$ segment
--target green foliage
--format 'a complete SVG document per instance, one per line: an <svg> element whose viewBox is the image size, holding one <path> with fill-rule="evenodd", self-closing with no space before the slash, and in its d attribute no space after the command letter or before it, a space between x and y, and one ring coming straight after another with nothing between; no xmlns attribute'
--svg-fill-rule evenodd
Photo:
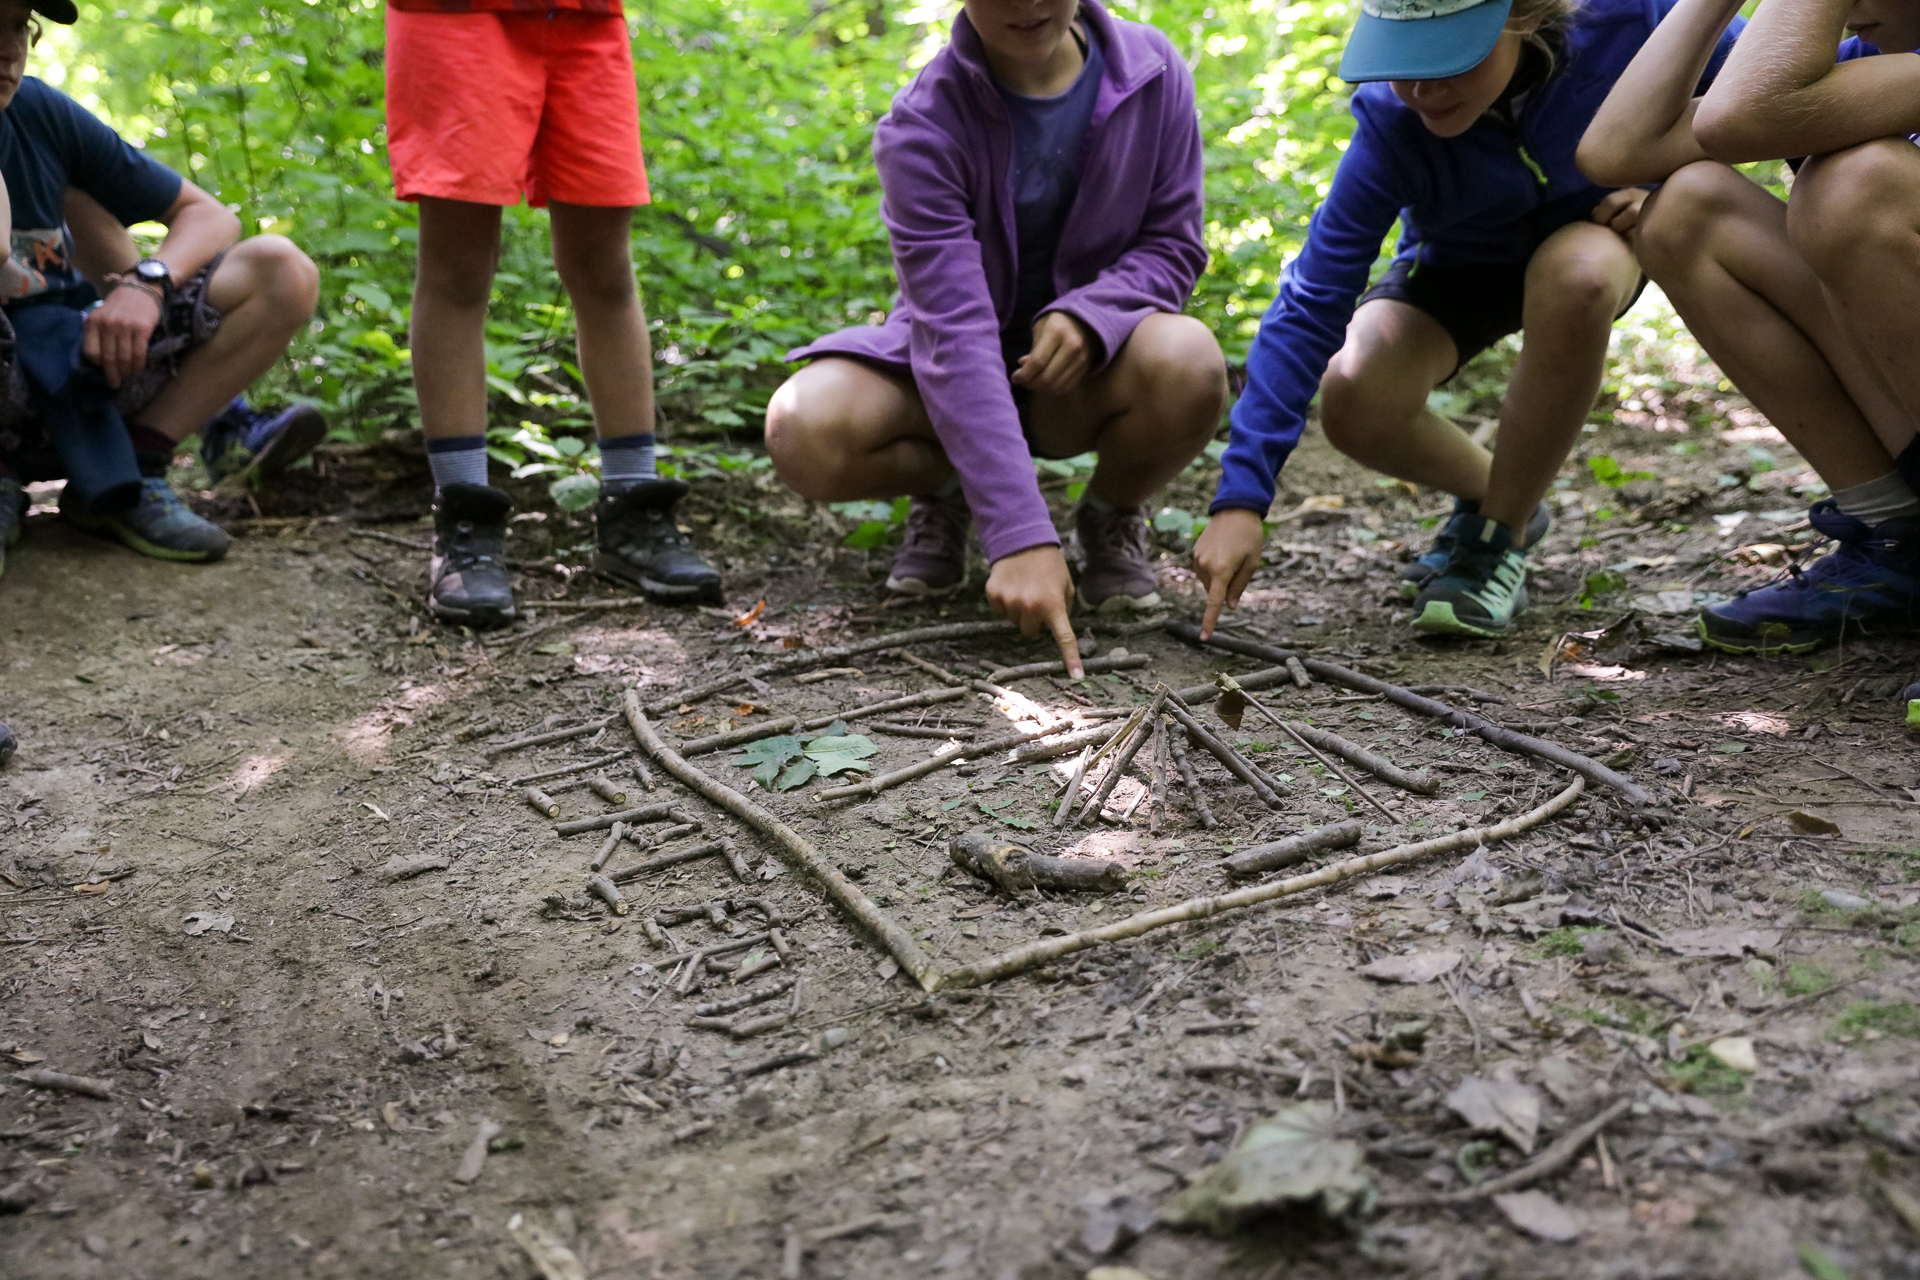
<svg viewBox="0 0 1920 1280"><path fill-rule="evenodd" d="M1699 1095L1720 1095L1741 1093L1746 1089L1749 1078L1743 1073L1727 1065L1714 1056L1703 1046L1695 1046L1688 1049L1683 1059L1669 1067L1669 1075L1683 1090Z"/></svg>
<svg viewBox="0 0 1920 1280"><path fill-rule="evenodd" d="M755 767L751 778L764 789L783 791L797 788L816 776L830 777L840 773L870 771L865 759L876 753L879 747L867 737L848 734L845 722L838 719L825 729L813 734L775 736L749 744L734 760L736 767Z"/></svg>
<svg viewBox="0 0 1920 1280"><path fill-rule="evenodd" d="M1543 956L1566 956L1577 957L1584 954L1584 938L1590 934L1606 932L1603 926L1571 926L1557 929L1545 934L1533 946Z"/></svg>
<svg viewBox="0 0 1920 1280"><path fill-rule="evenodd" d="M1782 987L1786 994L1793 996L1809 995L1826 989L1834 985L1837 980L1831 972L1817 965L1796 961L1789 965Z"/></svg>
<svg viewBox="0 0 1920 1280"><path fill-rule="evenodd" d="M1613 457L1603 455L1588 458L1588 466L1595 480L1602 485L1616 490L1633 481L1655 479L1654 473L1645 471L1624 471Z"/></svg>
<svg viewBox="0 0 1920 1280"><path fill-rule="evenodd" d="M873 126L898 88L944 40L956 7L846 0L778 0L738 7L707 0L656 0L628 6L655 204L637 211L631 244L651 323L662 417L680 439L753 437L787 349L831 329L878 318L895 291L870 149ZM297 240L323 268L320 309L268 390L315 402L341 432L367 437L415 415L407 346L417 210L393 199L384 136L384 0L113 0L83 0L79 25L55 30L30 65L239 212L248 233L276 231ZM1332 74L1352 13L1336 0L1278 8L1268 0L1115 0L1116 14L1157 24L1194 68L1207 162L1209 267L1192 306L1240 360L1351 134L1346 88ZM516 466L557 463L556 477L590 473L598 463L586 452L552 458L530 446L592 437L569 303L551 264L543 210L505 211L500 264L486 335L492 417L520 441L493 443ZM1078 500L1086 475L1074 473L1066 496Z"/></svg>
<svg viewBox="0 0 1920 1280"><path fill-rule="evenodd" d="M1576 599L1579 606L1584 609L1591 609L1599 599L1618 592L1628 586L1628 580L1623 572L1613 569L1603 569L1585 576L1581 590Z"/></svg>
<svg viewBox="0 0 1920 1280"><path fill-rule="evenodd" d="M1855 1003L1842 1013L1837 1025L1837 1031L1842 1034L1858 1035L1868 1030L1910 1039L1920 1039L1920 1011L1910 1002L1882 1002L1869 1000Z"/></svg>

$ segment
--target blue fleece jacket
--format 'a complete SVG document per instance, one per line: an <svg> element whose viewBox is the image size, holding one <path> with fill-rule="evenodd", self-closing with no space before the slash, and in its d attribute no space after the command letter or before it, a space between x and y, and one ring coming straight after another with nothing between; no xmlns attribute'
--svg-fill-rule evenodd
<svg viewBox="0 0 1920 1280"><path fill-rule="evenodd" d="M1567 56L1553 77L1516 100L1512 125L1487 116L1453 139L1434 136L1384 82L1362 84L1351 99L1357 127L1323 204L1311 220L1304 249L1284 270L1278 297L1264 317L1247 362L1248 383L1231 416L1231 437L1212 511L1238 507L1265 514L1275 497L1275 478L1301 436L1306 412L1378 257L1380 245L1397 219L1404 229L1395 256L1432 267L1525 262L1553 230L1588 217L1609 189L1593 186L1574 165L1577 144L1604 99L1674 0L1585 0L1568 33ZM1743 21L1738 19L1717 46L1701 90L1719 70Z"/></svg>

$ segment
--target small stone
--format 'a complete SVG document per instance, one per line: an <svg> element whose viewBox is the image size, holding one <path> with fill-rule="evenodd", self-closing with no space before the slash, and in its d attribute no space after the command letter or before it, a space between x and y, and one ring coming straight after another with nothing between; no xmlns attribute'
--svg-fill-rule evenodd
<svg viewBox="0 0 1920 1280"><path fill-rule="evenodd" d="M1837 890L1826 890L1821 893L1821 898L1828 906L1841 910L1857 911L1865 909L1871 905L1869 900L1858 895Z"/></svg>
<svg viewBox="0 0 1920 1280"><path fill-rule="evenodd" d="M1728 1067L1747 1074L1757 1073L1759 1066L1752 1039L1747 1037L1727 1037L1712 1042L1708 1047L1709 1054Z"/></svg>
<svg viewBox="0 0 1920 1280"><path fill-rule="evenodd" d="M95 1234L89 1234L84 1237L83 1246L88 1253L96 1257L103 1258L107 1257L111 1251L108 1241L102 1236Z"/></svg>
<svg viewBox="0 0 1920 1280"><path fill-rule="evenodd" d="M823 1032L822 1041L827 1049L836 1049L846 1044L850 1038L849 1033L844 1027L830 1027Z"/></svg>

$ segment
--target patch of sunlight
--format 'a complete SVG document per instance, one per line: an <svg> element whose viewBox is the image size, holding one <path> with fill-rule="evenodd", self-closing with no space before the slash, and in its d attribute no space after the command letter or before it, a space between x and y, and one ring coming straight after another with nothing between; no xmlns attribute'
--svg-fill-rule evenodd
<svg viewBox="0 0 1920 1280"><path fill-rule="evenodd" d="M272 755L255 755L241 762L229 775L224 784L243 794L249 793L262 785L289 763L292 757L292 752L280 752Z"/></svg>
<svg viewBox="0 0 1920 1280"><path fill-rule="evenodd" d="M1783 717L1772 713L1748 710L1720 714L1714 718L1717 722L1728 728L1785 737L1791 730L1790 723Z"/></svg>

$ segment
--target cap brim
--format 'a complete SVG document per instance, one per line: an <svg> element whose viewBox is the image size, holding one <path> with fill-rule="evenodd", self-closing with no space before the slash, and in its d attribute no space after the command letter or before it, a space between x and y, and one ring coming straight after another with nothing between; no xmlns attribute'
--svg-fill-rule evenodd
<svg viewBox="0 0 1920 1280"><path fill-rule="evenodd" d="M1491 53L1505 25L1513 0L1493 0L1443 17L1395 21L1361 14L1345 49L1338 76L1349 83L1390 80L1426 80L1447 78L1469 72Z"/></svg>
<svg viewBox="0 0 1920 1280"><path fill-rule="evenodd" d="M77 21L78 13L74 0L33 0L32 9L58 24L71 25Z"/></svg>

